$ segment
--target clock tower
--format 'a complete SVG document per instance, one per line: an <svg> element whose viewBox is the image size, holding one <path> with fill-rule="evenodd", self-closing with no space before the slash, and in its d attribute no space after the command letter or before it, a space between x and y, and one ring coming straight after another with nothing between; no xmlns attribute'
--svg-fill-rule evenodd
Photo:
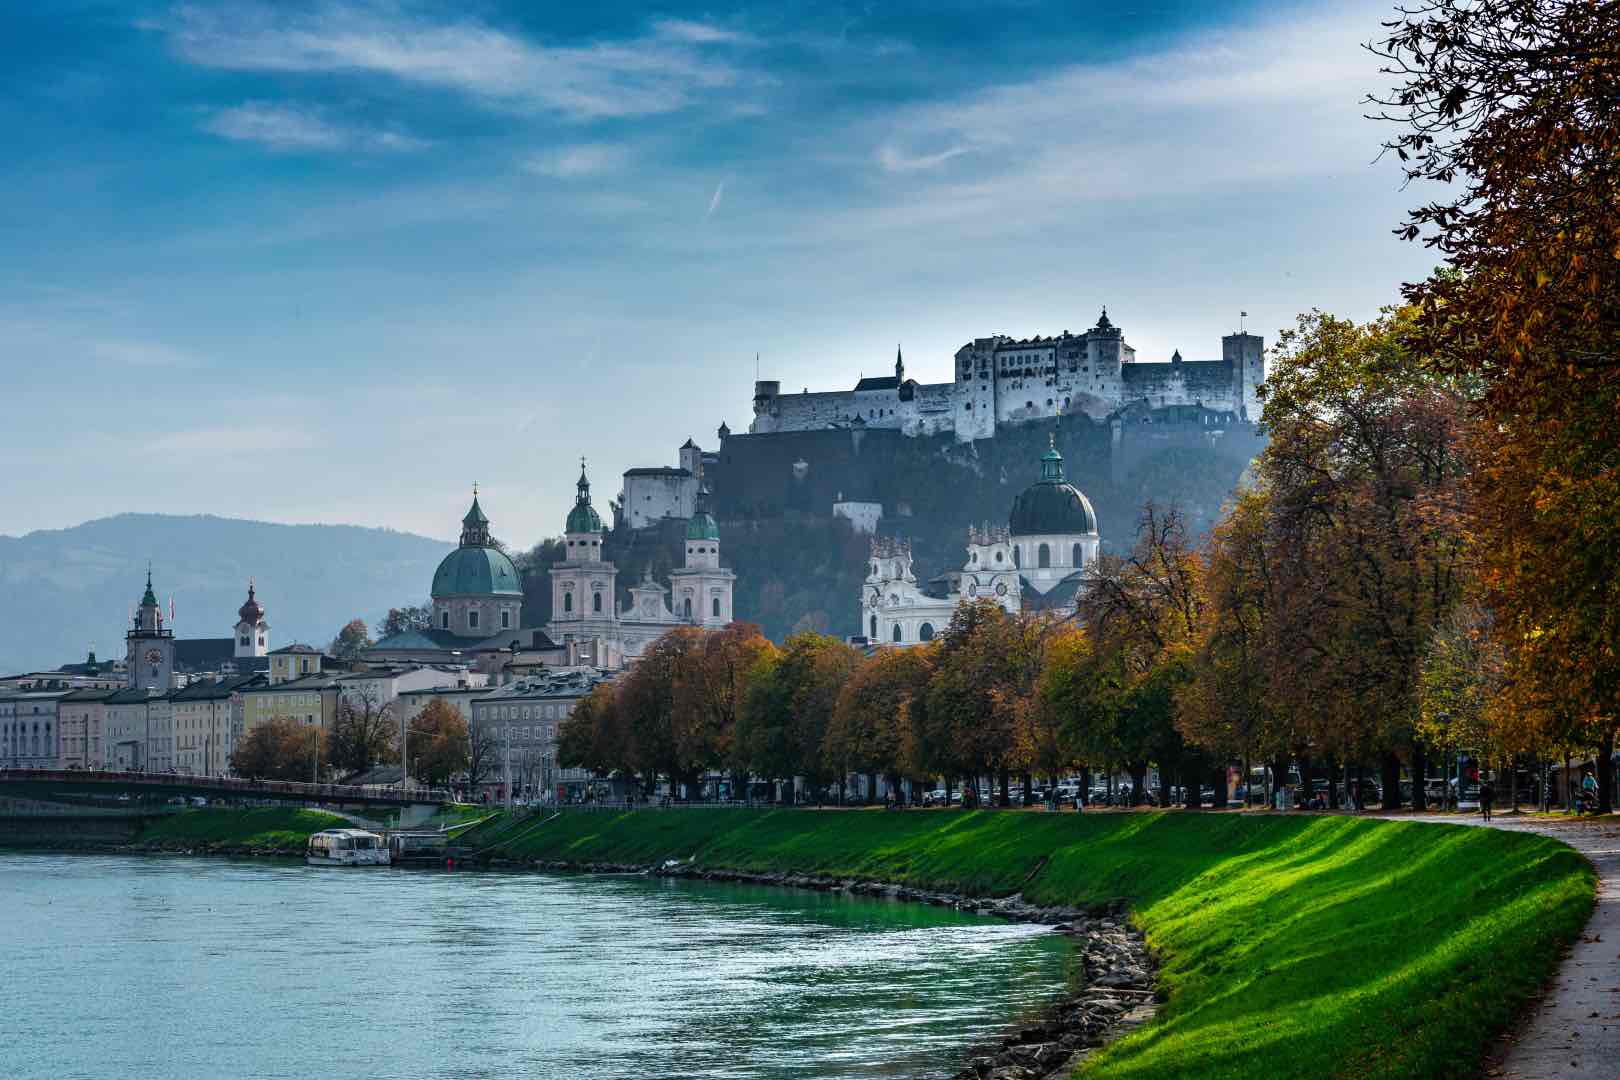
<svg viewBox="0 0 1620 1080"><path fill-rule="evenodd" d="M175 643L172 630L165 627L161 609L153 590L149 569L144 594L130 630L126 634L126 662L129 688L150 688L165 692L169 690L174 669Z"/></svg>

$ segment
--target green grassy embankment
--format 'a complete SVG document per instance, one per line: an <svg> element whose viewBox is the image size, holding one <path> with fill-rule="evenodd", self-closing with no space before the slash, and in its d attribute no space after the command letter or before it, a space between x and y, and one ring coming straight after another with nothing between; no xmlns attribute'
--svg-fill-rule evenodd
<svg viewBox="0 0 1620 1080"><path fill-rule="evenodd" d="M141 832L135 843L156 848L186 848L210 850L258 850L303 855L309 835L323 829L352 827L352 823L342 817L322 811L288 807L268 807L240 810L200 809L185 811L151 821Z"/></svg>
<svg viewBox="0 0 1620 1080"><path fill-rule="evenodd" d="M1089 814L684 810L625 813L571 812L545 824L492 821L468 833L465 842L513 858L648 863L693 857L699 865L761 872L790 871L898 882L977 895L1012 893L1040 866L1023 891L1036 903L1084 905L1125 899L1159 958L1168 1002L1155 1023L1089 1059L1079 1075L1164 1080L1174 1077L1448 1077L1477 1075L1485 1045L1533 997L1591 911L1596 881L1588 864L1568 847L1541 837L1482 829L1335 817L1184 813Z"/></svg>

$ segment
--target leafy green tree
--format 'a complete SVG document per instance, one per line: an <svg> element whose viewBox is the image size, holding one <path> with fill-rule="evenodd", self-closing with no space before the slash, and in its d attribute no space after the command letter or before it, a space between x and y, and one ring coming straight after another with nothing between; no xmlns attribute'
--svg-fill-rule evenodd
<svg viewBox="0 0 1620 1080"><path fill-rule="evenodd" d="M860 663L840 690L826 734L824 757L840 774L859 773L874 778L882 774L896 792L904 775L918 776L917 770L908 768L911 722L919 717L935 663L931 646L908 649L884 649ZM867 798L875 797L875 784L868 783Z"/></svg>
<svg viewBox="0 0 1620 1080"><path fill-rule="evenodd" d="M819 792L834 769L823 756L826 736L840 689L860 663L860 653L833 637L812 633L799 633L788 638L778 656L762 655L753 666L739 716L737 747L740 760L755 774L777 780L807 779L812 792Z"/></svg>
<svg viewBox="0 0 1620 1080"><path fill-rule="evenodd" d="M431 601L424 604L390 609L376 632L377 638L380 639L407 632L431 629L433 625L433 607Z"/></svg>

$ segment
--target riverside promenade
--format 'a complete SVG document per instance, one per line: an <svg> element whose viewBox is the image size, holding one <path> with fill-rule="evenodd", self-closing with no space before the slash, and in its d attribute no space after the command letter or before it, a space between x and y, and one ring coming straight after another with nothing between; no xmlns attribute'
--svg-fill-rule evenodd
<svg viewBox="0 0 1620 1080"><path fill-rule="evenodd" d="M1590 920L1559 967L1546 995L1524 1022L1491 1057L1487 1075L1510 1080L1610 1080L1620 1074L1620 821L1497 814L1492 821L1449 815L1390 815L1392 819L1430 822L1460 827L1486 827L1534 833L1564 841L1591 861L1598 874L1596 904Z"/></svg>

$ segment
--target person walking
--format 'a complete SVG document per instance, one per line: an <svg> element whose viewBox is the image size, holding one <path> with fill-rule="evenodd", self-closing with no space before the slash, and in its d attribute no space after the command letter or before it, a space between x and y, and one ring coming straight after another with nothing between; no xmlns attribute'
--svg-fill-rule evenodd
<svg viewBox="0 0 1620 1080"><path fill-rule="evenodd" d="M1481 811L1483 820L1490 821L1492 817L1492 809L1495 795L1494 786L1489 778L1483 778L1480 786L1479 797Z"/></svg>

